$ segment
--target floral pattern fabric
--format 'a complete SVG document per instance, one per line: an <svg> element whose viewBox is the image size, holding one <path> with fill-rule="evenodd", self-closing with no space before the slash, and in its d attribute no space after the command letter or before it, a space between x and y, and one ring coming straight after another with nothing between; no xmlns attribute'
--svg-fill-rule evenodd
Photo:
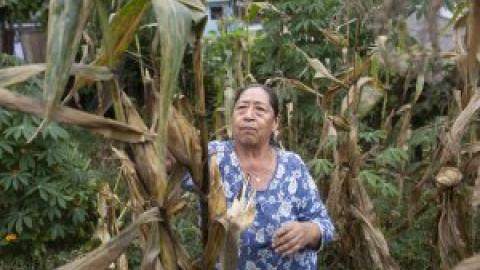
<svg viewBox="0 0 480 270"><path fill-rule="evenodd" d="M312 270L317 268L317 249L305 248L291 256L283 256L272 248L272 238L274 233L284 223L288 221L310 221L316 223L322 231L322 237L320 247L331 241L333 236L334 228L326 209L320 197L316 186L304 163L298 155L288 151L277 149L277 166L273 176L267 188L256 192L256 215L254 221L241 235L238 265L237 269L247 270L292 269ZM235 196L239 191L244 181L243 175L231 141L214 141L209 143L209 154L216 154L217 160L222 177L224 189L228 207L230 207ZM252 189L249 184L246 189Z"/></svg>

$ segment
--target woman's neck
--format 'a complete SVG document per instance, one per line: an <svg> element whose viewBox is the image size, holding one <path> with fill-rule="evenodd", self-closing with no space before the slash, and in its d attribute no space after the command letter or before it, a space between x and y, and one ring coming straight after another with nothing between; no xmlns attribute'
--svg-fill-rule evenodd
<svg viewBox="0 0 480 270"><path fill-rule="evenodd" d="M271 159L273 155L272 147L268 144L261 146L246 146L234 143L234 149L237 156L240 160L250 160L267 159Z"/></svg>
<svg viewBox="0 0 480 270"><path fill-rule="evenodd" d="M262 147L245 147L242 145L234 144L234 148L236 156L239 162L240 168L247 178L247 179L256 190L263 190L267 189L269 183L273 176L275 170L276 164L276 154L274 148L268 144Z"/></svg>

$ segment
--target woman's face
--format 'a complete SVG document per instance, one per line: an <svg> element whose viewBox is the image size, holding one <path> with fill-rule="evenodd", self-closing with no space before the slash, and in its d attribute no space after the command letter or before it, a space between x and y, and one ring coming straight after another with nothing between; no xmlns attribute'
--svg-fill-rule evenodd
<svg viewBox="0 0 480 270"><path fill-rule="evenodd" d="M232 118L232 130L235 141L240 144L247 146L251 146L268 144L272 133L277 127L277 120L274 114L274 111L269 101L269 95L260 87L252 87L244 91L240 96L234 106Z"/></svg>

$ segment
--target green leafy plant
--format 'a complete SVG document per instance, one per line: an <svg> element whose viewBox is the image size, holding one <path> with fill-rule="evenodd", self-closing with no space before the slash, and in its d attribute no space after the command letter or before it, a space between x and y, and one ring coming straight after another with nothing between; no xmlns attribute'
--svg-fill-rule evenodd
<svg viewBox="0 0 480 270"><path fill-rule="evenodd" d="M312 172L315 176L322 177L330 176L334 169L334 164L330 161L327 159L313 159L308 162L308 166L311 168Z"/></svg>
<svg viewBox="0 0 480 270"><path fill-rule="evenodd" d="M70 139L69 132L60 125L53 123L46 128L37 139L30 143L26 143L35 131L35 127L40 123L40 119L29 115L10 111L0 108L0 193L0 252L2 256L17 252L21 250L38 258L46 253L48 247L59 241L75 238L80 239L87 236L87 232L93 229L95 222L95 204L97 172L89 169L90 160L81 153L78 143ZM41 93L37 83L33 80L17 86L17 91L34 95Z"/></svg>
<svg viewBox="0 0 480 270"><path fill-rule="evenodd" d="M392 197L397 196L399 195L398 188L394 185L388 181L381 175L371 170L362 170L359 174L359 179L364 183L368 184L368 185L374 192L379 193L383 196L388 197Z"/></svg>
<svg viewBox="0 0 480 270"><path fill-rule="evenodd" d="M408 161L408 154L403 150L398 148L390 147L389 147L375 157L375 162L381 166L389 166L389 167L394 169L398 169Z"/></svg>

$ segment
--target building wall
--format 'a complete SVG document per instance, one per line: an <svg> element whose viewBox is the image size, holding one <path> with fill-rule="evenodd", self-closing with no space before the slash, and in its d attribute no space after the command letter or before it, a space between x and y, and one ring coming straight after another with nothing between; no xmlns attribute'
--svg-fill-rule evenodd
<svg viewBox="0 0 480 270"><path fill-rule="evenodd" d="M428 30L428 24L423 16L418 20L416 14L412 14L407 20L407 23L410 35L427 48L431 48L431 44L429 35ZM439 45L441 51L450 51L454 50L454 40L452 27L449 27L443 35L438 37L438 41ZM443 8L442 8L437 16L438 20L438 26L439 30L441 29L448 23L452 16L450 12Z"/></svg>
<svg viewBox="0 0 480 270"><path fill-rule="evenodd" d="M214 11L222 10L222 17L233 17L233 9L231 3L230 5L230 1L226 0L227 1L207 1L206 5L206 9L208 16L208 20L205 29L205 34L212 32L218 33L219 32L218 25L220 19L217 15L219 14Z"/></svg>

